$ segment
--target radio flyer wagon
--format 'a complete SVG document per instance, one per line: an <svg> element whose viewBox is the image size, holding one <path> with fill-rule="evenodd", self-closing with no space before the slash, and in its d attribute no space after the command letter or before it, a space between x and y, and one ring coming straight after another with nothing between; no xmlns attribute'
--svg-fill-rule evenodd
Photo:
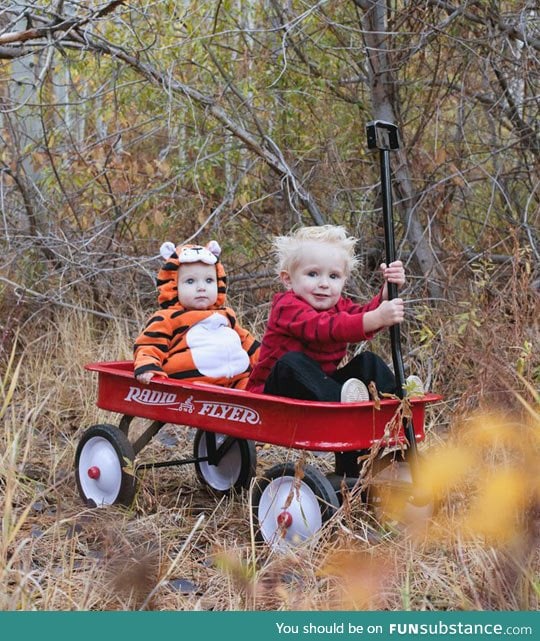
<svg viewBox="0 0 540 641"><path fill-rule="evenodd" d="M250 487L256 468L256 441L294 449L332 452L366 450L375 446L406 447L407 440L401 424L395 425L395 415L401 402L394 399L382 400L378 407L373 401L348 404L304 401L247 392L210 385L183 383L167 378L145 385L134 379L132 361L88 364L87 369L98 373L98 407L122 415L118 426L107 424L94 425L86 430L78 445L76 455L76 480L81 497L90 505L131 504L136 492L135 458L166 423L196 428L192 458L148 464L139 467L194 464L199 480L214 491L223 493ZM255 488L253 506L263 539L271 543L278 531L285 531L284 539L304 539L317 531L339 506L337 493L328 479L314 466L306 466L300 483L296 480L292 462L273 466ZM425 439L424 418L426 405L440 399L436 394L410 399L416 442ZM129 427L134 417L148 419L149 426L133 443L129 438ZM295 490L287 508L283 507L294 485Z"/></svg>
<svg viewBox="0 0 540 641"><path fill-rule="evenodd" d="M256 472L256 441L294 449L324 452L347 452L376 450L383 453L378 466L384 479L384 468L398 468L386 480L414 485L417 459L416 444L425 438L425 407L442 397L431 394L406 399L398 398L347 404L298 400L249 392L200 383L187 383L168 378L153 379L148 385L138 382L133 376L133 361L116 361L88 364L87 369L98 373L98 407L122 415L118 425L100 424L88 427L79 442L75 456L76 481L80 495L89 506L104 506L117 503L128 505L134 500L137 484L136 469L192 464L200 481L215 492L225 493L250 487ZM272 466L253 486L252 504L259 537L274 547L303 541L319 530L339 506L340 490L316 467L307 464L298 475L292 462ZM151 463L135 462L141 451L166 423L196 428L192 458ZM397 132L393 124L377 122L368 125L368 144L381 150L387 257L388 264L395 260L387 159L386 154L397 146ZM404 371L400 348L399 325L391 328L392 353L395 373L399 389L404 387ZM150 424L134 442L129 437L130 425L135 417L147 419ZM395 297L397 292L390 282L389 297ZM400 412L405 402L409 412Z"/></svg>

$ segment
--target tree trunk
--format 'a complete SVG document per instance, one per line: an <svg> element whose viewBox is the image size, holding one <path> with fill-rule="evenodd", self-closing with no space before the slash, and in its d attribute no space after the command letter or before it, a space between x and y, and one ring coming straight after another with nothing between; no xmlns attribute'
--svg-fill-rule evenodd
<svg viewBox="0 0 540 641"><path fill-rule="evenodd" d="M368 60L368 74L372 103L373 119L399 124L397 85L389 60L388 45L391 35L387 32L386 15L386 2L381 0L355 0L356 4L364 10L361 23ZM416 209L417 198L413 186L406 152L403 148L392 154L394 161L393 184L396 195L396 206L403 224L406 238L411 247L413 259L419 272L426 280L429 296L434 299L441 298L442 294L441 282L442 278L442 269L432 246L429 230L424 228Z"/></svg>

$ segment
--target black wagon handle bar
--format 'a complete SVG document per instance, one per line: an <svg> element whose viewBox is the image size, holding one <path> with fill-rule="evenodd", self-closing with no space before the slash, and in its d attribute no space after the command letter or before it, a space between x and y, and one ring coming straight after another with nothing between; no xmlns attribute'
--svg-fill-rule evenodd
<svg viewBox="0 0 540 641"><path fill-rule="evenodd" d="M386 260L388 265L396 260L395 237L394 231L390 157L390 152L400 148L398 127L392 123L380 120L376 120L367 123L366 128L368 149L379 149L383 213L383 219L385 240ZM392 356L396 381L397 393L400 399L404 397L405 376L401 345L400 325L396 324L390 327L390 333ZM416 460L416 453L417 445L412 420L405 419L403 427L411 449L412 459ZM389 300L396 298L398 294L398 289L396 283L387 283Z"/></svg>

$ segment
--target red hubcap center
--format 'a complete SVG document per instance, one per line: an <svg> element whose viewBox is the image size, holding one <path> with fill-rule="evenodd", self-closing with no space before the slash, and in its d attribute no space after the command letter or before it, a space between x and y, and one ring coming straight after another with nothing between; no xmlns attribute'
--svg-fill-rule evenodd
<svg viewBox="0 0 540 641"><path fill-rule="evenodd" d="M100 470L97 466L93 466L88 469L88 476L92 479L97 480L100 476Z"/></svg>
<svg viewBox="0 0 540 641"><path fill-rule="evenodd" d="M279 527L282 528L288 528L292 525L293 519L291 514L287 511L282 511L277 517L277 522Z"/></svg>

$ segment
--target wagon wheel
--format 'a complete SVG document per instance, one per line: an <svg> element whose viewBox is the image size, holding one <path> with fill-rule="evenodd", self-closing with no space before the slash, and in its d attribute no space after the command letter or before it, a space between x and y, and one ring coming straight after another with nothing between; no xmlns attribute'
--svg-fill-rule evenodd
<svg viewBox="0 0 540 641"><path fill-rule="evenodd" d="M124 433L116 427L108 424L100 424L91 427L85 431L77 447L75 461L75 470L77 486L82 499L90 506L99 507L117 503L130 506L135 495L137 482L133 472L134 450Z"/></svg>
<svg viewBox="0 0 540 641"><path fill-rule="evenodd" d="M195 472L200 481L216 492L223 494L249 487L256 470L256 450L254 442L242 439L236 439L226 435L197 430L194 441ZM211 440L214 436L218 464L214 465L207 461L197 460L207 457L212 448Z"/></svg>
<svg viewBox="0 0 540 641"><path fill-rule="evenodd" d="M386 454L375 460L369 477L369 483L366 493L366 502L376 520L384 526L393 529L401 529L405 527L412 529L423 529L434 515L436 507L434 497L430 494L420 491L413 485L410 466L401 451L395 451Z"/></svg>
<svg viewBox="0 0 540 641"><path fill-rule="evenodd" d="M303 478L295 478L295 464L288 463L277 465L268 470L254 487L252 498L253 514L258 528L257 537L273 547L280 549L299 544L320 530L322 526L335 512L339 505L336 493L325 476L314 467L307 465L303 468Z"/></svg>

